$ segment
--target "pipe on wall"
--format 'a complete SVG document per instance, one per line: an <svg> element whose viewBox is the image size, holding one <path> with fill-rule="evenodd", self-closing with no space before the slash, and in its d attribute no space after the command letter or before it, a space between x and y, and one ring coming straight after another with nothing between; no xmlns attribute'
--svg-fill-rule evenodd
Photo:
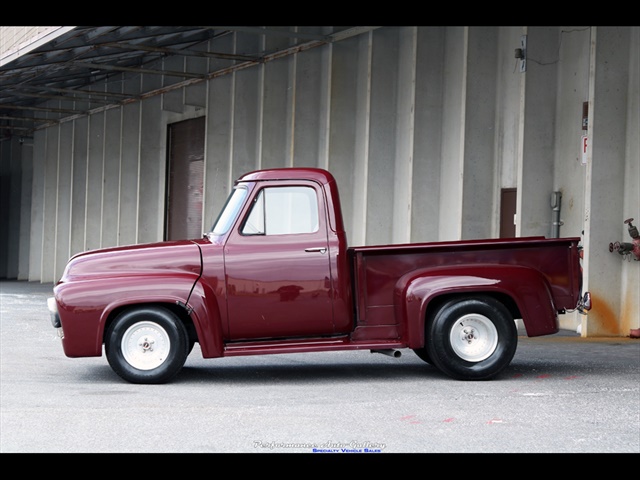
<svg viewBox="0 0 640 480"><path fill-rule="evenodd" d="M559 238L560 232L560 227L563 223L560 219L561 206L562 192L554 191L551 196L552 219L551 236L553 238Z"/></svg>

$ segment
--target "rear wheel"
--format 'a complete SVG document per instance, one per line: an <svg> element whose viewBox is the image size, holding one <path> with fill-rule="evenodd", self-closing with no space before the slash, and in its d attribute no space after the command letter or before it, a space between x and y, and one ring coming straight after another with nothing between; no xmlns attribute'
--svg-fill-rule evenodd
<svg viewBox="0 0 640 480"><path fill-rule="evenodd" d="M433 364L433 361L432 361L427 348L415 348L417 349L413 349L414 353L422 360L427 363L431 365Z"/></svg>
<svg viewBox="0 0 640 480"><path fill-rule="evenodd" d="M185 363L189 344L186 329L178 317L168 310L161 307L146 307L128 310L120 314L109 327L105 339L105 348L107 359L112 369L121 377L129 382L142 384L165 383L177 374Z"/></svg>
<svg viewBox="0 0 640 480"><path fill-rule="evenodd" d="M450 377L462 380L487 380L494 377L510 363L515 353L517 345L517 329L513 319L503 304L493 298L484 296L459 299L443 304L431 319L427 327L427 347L432 363Z"/></svg>

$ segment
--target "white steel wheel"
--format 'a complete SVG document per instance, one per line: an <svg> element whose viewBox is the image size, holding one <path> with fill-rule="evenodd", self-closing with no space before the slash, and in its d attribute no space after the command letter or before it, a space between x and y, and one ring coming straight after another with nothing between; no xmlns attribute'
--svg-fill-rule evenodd
<svg viewBox="0 0 640 480"><path fill-rule="evenodd" d="M484 295L455 297L431 311L427 320L425 348L433 365L452 378L463 380L487 380L494 377L509 365L515 353L517 345L517 330L512 315L504 304L494 298Z"/></svg>
<svg viewBox="0 0 640 480"><path fill-rule="evenodd" d="M131 366L140 370L151 370L158 367L164 363L168 357L171 349L171 341L165 329L155 322L147 321L142 321L132 325L127 329L123 335L121 343L121 350L124 358Z"/></svg>
<svg viewBox="0 0 640 480"><path fill-rule="evenodd" d="M118 375L129 382L142 384L163 383L167 382L177 374L185 363L190 343L185 325L172 311L160 306L141 306L128 309L120 313L110 324L105 334L105 351L109 364Z"/></svg>
<svg viewBox="0 0 640 480"><path fill-rule="evenodd" d="M450 343L453 350L457 356L466 361L471 362L479 362L486 359L491 356L497 347L499 337L498 332L493 322L488 318L483 315L477 314L467 314L460 318L452 327L450 333Z"/></svg>

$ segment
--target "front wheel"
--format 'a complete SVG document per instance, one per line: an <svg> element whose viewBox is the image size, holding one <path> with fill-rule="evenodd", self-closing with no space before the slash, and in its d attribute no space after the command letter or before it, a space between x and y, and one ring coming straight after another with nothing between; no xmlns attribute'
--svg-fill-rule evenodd
<svg viewBox="0 0 640 480"><path fill-rule="evenodd" d="M188 336L184 325L176 315L161 307L147 307L128 310L120 314L109 327L105 339L105 349L108 362L113 370L122 378L132 383L147 384L165 383L178 373L185 363L188 352Z"/></svg>
<svg viewBox="0 0 640 480"><path fill-rule="evenodd" d="M510 363L515 353L517 345L517 330L515 322L503 304L491 297L479 296L477 297L453 300L444 304L432 317L427 327L427 341L429 356L435 366L450 377L462 380L487 380L494 377Z"/></svg>

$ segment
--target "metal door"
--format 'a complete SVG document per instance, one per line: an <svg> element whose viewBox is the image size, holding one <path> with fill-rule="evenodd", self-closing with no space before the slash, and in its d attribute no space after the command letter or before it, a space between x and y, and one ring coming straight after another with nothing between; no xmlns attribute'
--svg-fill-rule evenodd
<svg viewBox="0 0 640 480"><path fill-rule="evenodd" d="M169 125L168 135L167 205L165 239L170 240L197 238L202 236L204 161L205 116L180 122Z"/></svg>
<svg viewBox="0 0 640 480"><path fill-rule="evenodd" d="M323 193L320 187L309 182L290 183L283 181L270 183L269 187L256 192L251 200L252 207L236 230L232 232L225 246L225 268L227 287L227 302L230 337L235 340L281 337L330 335L334 333L331 281L325 203L321 200Z"/></svg>
<svg viewBox="0 0 640 480"><path fill-rule="evenodd" d="M500 238L512 238L516 236L515 222L517 195L517 188L503 188L501 191L500 220Z"/></svg>

